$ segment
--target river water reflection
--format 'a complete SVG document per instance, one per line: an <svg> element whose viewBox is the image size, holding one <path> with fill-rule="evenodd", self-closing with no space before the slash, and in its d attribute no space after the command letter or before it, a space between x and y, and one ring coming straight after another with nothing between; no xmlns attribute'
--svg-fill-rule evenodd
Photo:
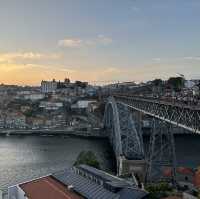
<svg viewBox="0 0 200 199"><path fill-rule="evenodd" d="M8 137L0 137L0 189L5 190L8 186L31 179L51 173L72 166L78 155L82 150L91 150L95 152L103 168L109 168L111 164L106 155L110 149L109 143L105 140L99 139L85 139L69 137L65 138L61 137L47 137L27 136L23 137L13 136Z"/></svg>
<svg viewBox="0 0 200 199"><path fill-rule="evenodd" d="M78 154L83 150L91 150L95 152L100 162L103 169L111 170L113 161L110 154L111 150L110 146L107 140L101 139L84 139L72 137L62 138L64 137L48 137L26 136L23 137L19 136L12 136L8 137L0 137L0 190L6 190L8 186L31 179L51 173L72 166ZM193 167L197 167L200 163L200 136L182 135L184 136L176 136L176 149L178 165L185 166ZM147 145L148 139L144 138L145 145Z"/></svg>

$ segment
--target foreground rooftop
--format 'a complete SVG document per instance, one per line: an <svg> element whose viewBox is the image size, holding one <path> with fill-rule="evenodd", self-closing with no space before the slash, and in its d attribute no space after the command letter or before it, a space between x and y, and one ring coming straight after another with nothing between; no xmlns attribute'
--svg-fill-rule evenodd
<svg viewBox="0 0 200 199"><path fill-rule="evenodd" d="M47 176L49 177L46 177L35 180L19 185L20 188L24 191L25 195L28 199L71 199L80 199L84 198L82 197L76 193L70 190L64 185L59 182L52 177L51 176Z"/></svg>
<svg viewBox="0 0 200 199"><path fill-rule="evenodd" d="M84 165L79 166L70 168L50 175L46 177L44 177L10 187L9 187L8 191L9 199L65 199L121 199L146 199L148 195L146 191L139 189L135 181L128 181L109 174L103 171Z"/></svg>

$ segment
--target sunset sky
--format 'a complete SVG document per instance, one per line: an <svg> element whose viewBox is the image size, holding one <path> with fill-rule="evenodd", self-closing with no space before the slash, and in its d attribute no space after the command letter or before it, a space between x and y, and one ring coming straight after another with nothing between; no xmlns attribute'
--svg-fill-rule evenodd
<svg viewBox="0 0 200 199"><path fill-rule="evenodd" d="M200 78L200 0L0 0L0 83L27 85L39 85L41 80L60 79L67 77L73 80L78 80L89 81L93 83L120 81L144 81L155 78L162 78L166 79L170 76L174 76L178 73L184 74L188 79L193 78Z"/></svg>

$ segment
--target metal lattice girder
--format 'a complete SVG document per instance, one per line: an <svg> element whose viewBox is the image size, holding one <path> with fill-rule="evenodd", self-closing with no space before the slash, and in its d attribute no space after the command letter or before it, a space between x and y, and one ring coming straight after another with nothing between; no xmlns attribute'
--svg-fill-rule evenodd
<svg viewBox="0 0 200 199"><path fill-rule="evenodd" d="M121 133L122 149L125 156L126 157L129 159L143 159L144 157L143 142L140 141L140 137L138 134L138 132L135 127L135 124L130 114L128 107L120 103L117 103L118 110L119 114L119 118L120 124Z"/></svg>
<svg viewBox="0 0 200 199"><path fill-rule="evenodd" d="M143 159L144 155L143 142L141 141L141 137L138 133L128 108L124 105L116 103L114 99L115 98L109 97L106 106L104 116L104 126L107 131L109 134L110 141L113 147L114 152L117 157L121 156L125 156L128 159Z"/></svg>
<svg viewBox="0 0 200 199"><path fill-rule="evenodd" d="M164 176L164 172L167 168L171 170L170 176L167 177L170 178L175 185L176 181L176 163L175 146L173 132L172 125L164 121L160 120L154 118L153 121L152 132L150 138L150 144L148 158L147 180L148 181L155 181L162 180Z"/></svg>
<svg viewBox="0 0 200 199"><path fill-rule="evenodd" d="M105 108L103 123L104 121L104 127L108 133L109 135L110 142L112 146L115 153L116 157L123 156L122 145L121 141L121 137L119 121L119 116L117 108L117 104L115 102L114 98L109 98Z"/></svg>
<svg viewBox="0 0 200 199"><path fill-rule="evenodd" d="M200 134L200 107L184 106L176 104L166 102L162 102L154 100L150 100L136 97L132 97L119 95L115 95L117 96L114 96L116 100L126 104L131 108L144 113L158 119L160 119L188 130Z"/></svg>

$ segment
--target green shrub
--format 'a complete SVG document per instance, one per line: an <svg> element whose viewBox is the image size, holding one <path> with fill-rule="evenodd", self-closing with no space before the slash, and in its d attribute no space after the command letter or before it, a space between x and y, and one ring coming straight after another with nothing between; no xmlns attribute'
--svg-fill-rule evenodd
<svg viewBox="0 0 200 199"><path fill-rule="evenodd" d="M152 184L147 186L146 189L149 193L150 194L149 197L151 199L159 199L165 197L167 197L170 191L171 192L174 190L166 183L160 183L158 184Z"/></svg>
<svg viewBox="0 0 200 199"><path fill-rule="evenodd" d="M98 160L95 154L91 151L82 151L78 156L76 162L75 160L74 166L76 166L82 164L86 164L86 165L94 167L98 169L100 168L100 165Z"/></svg>

